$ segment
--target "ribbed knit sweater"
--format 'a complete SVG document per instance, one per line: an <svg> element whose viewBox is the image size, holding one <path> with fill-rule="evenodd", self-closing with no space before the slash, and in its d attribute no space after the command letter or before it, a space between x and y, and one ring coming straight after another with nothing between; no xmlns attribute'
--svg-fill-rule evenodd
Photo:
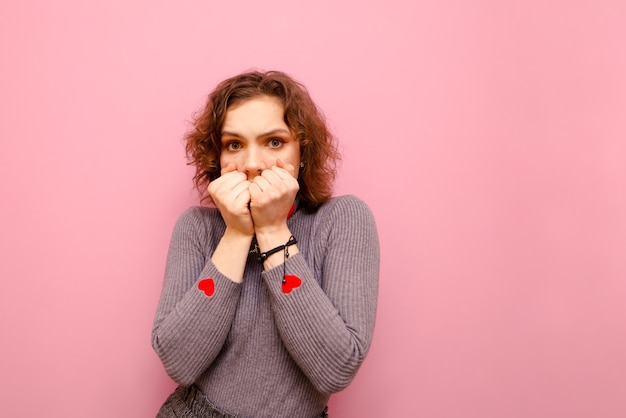
<svg viewBox="0 0 626 418"><path fill-rule="evenodd" d="M375 221L369 208L360 200L350 195L331 199L314 212L298 210L287 221L289 229L298 242L299 253L288 258L285 263L265 272L255 253L248 255L242 283L235 283L220 273L210 260L226 228L218 209L194 206L182 214L175 226L168 254L163 289L153 328L152 343L170 377L181 385L196 384L213 404L225 411L243 418L282 417L318 417L332 393L342 390L351 382L369 349L375 321L379 268L379 247ZM301 285L286 294L282 288L284 269L287 274L301 278ZM198 287L202 280L211 278L215 289L208 293Z"/></svg>

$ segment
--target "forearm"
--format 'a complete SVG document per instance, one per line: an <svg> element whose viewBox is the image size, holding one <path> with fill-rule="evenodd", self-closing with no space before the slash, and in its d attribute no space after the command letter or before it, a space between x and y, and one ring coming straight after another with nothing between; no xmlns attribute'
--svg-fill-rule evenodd
<svg viewBox="0 0 626 418"><path fill-rule="evenodd" d="M162 361L166 370L174 380L180 383L192 383L211 363L221 349L232 324L241 291L240 286L221 273L208 257L209 248L216 248L225 233L219 215L214 211L197 208L192 208L180 216L174 229L170 243L162 292L155 318L152 335L152 345Z"/></svg>
<svg viewBox="0 0 626 418"><path fill-rule="evenodd" d="M320 392L329 393L343 389L353 378L366 355L372 339L376 313L379 267L379 252L377 232L372 214L363 202L353 197L344 197L330 202L317 213L318 227L312 230L313 234L307 237L301 236L301 247L304 253L288 259L284 269L279 267L263 273L270 295L275 321L285 345L296 362ZM281 287L282 278L284 273L297 276L301 281L300 286L292 289Z"/></svg>
<svg viewBox="0 0 626 418"><path fill-rule="evenodd" d="M160 305L152 334L152 345L162 361L165 369L174 380L182 384L191 384L206 370L220 351L229 332L238 304L241 286L222 275L209 263L192 285L181 298L168 292L163 294L162 299L179 299L175 306ZM214 282L214 290L210 296L197 285L208 277Z"/></svg>
<svg viewBox="0 0 626 418"><path fill-rule="evenodd" d="M372 337L376 306L376 290L373 279L366 277L355 278L354 282L362 280L367 286L354 285L350 277L345 277L344 288L354 290L353 294L348 296L349 301L331 300L314 278L302 257L295 257L287 263L287 273L299 276L302 280L301 286L288 294L282 291L281 282L283 271L279 268L268 271L263 274L269 290L276 324L284 344L292 357L321 393L332 393L343 389L351 382L367 353ZM337 309L335 304L342 305L342 313Z"/></svg>

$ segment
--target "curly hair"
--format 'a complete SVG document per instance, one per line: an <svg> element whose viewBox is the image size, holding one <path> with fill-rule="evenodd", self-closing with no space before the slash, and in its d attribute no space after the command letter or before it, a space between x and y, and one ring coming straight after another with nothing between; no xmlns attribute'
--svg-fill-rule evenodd
<svg viewBox="0 0 626 418"><path fill-rule="evenodd" d="M187 163L195 166L196 170L193 180L202 202L210 198L207 192L207 187L210 182L220 176L221 132L229 106L262 95L279 98L284 106L284 120L300 147L300 158L305 164L298 175L300 206L309 209L314 209L332 197L337 164L340 160L335 138L328 129L323 113L314 103L305 87L285 73L277 71L260 72L252 71L243 73L223 81L209 94L205 107L194 115L192 129L185 134Z"/></svg>

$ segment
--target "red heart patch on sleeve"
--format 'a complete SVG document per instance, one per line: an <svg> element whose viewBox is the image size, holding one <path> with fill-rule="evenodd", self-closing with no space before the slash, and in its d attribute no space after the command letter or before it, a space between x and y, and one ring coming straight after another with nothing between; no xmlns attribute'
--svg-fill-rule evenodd
<svg viewBox="0 0 626 418"><path fill-rule="evenodd" d="M215 288L214 284L214 280L211 278L201 280L198 284L198 289L204 292L206 296L211 297L214 293Z"/></svg>
<svg viewBox="0 0 626 418"><path fill-rule="evenodd" d="M299 277L291 275L285 275L283 280L282 283L282 292L286 294L289 294L293 289L298 287L301 285L302 281Z"/></svg>

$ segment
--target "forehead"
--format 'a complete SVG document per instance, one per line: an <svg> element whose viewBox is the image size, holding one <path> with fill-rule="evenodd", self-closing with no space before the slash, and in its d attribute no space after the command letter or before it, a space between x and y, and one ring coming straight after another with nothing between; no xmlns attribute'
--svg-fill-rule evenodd
<svg viewBox="0 0 626 418"><path fill-rule="evenodd" d="M277 97L263 95L254 97L231 105L226 112L225 118L222 131L237 131L242 129L247 130L261 130L269 128L274 129L279 128L283 128L287 126L284 120L284 107L281 101Z"/></svg>

